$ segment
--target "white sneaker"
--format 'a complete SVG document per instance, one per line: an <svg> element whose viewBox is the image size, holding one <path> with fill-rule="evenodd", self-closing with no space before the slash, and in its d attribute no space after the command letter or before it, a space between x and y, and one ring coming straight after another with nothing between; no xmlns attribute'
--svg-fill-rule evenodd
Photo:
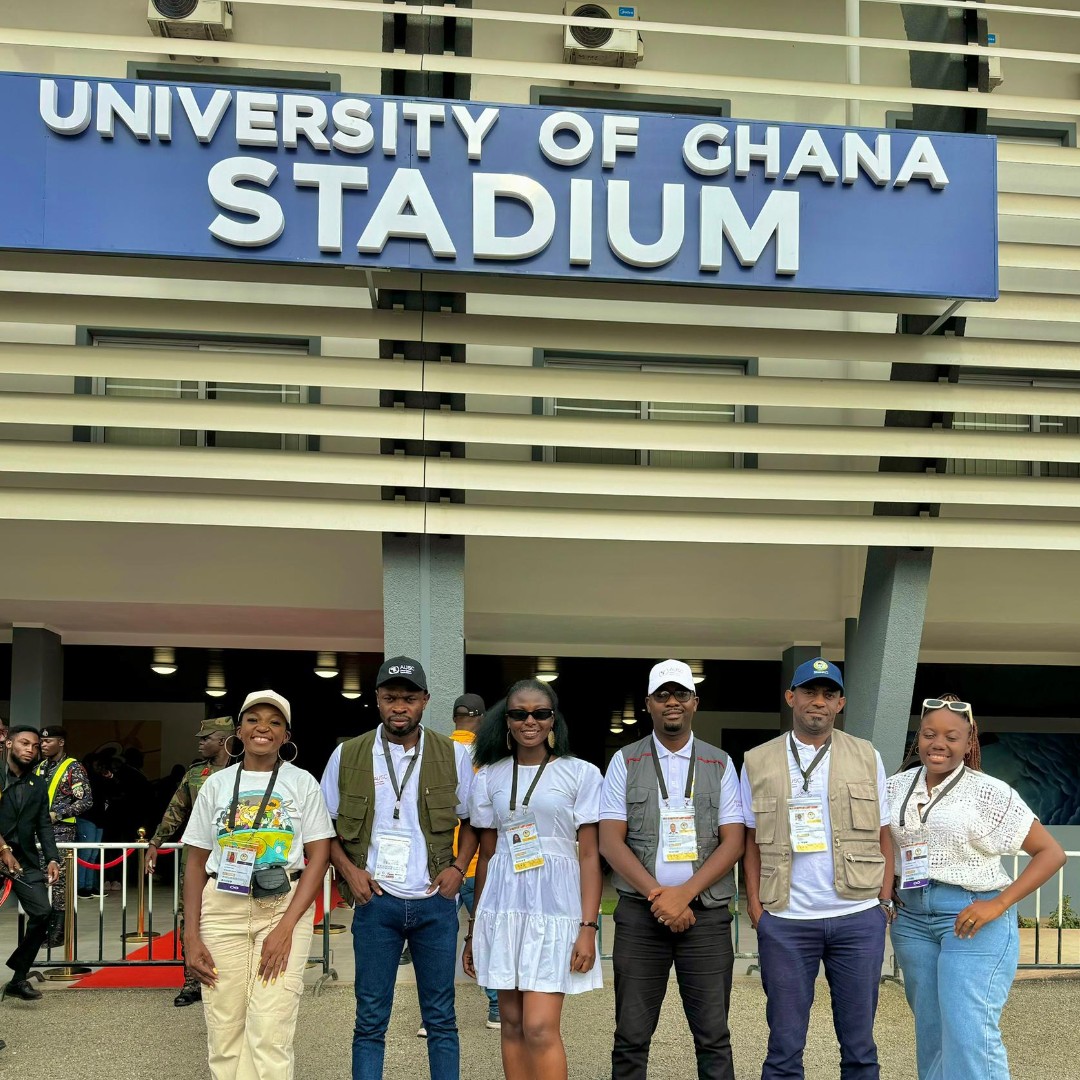
<svg viewBox="0 0 1080 1080"><path fill-rule="evenodd" d="M417 1032L417 1038L427 1038L427 1031L425 1027L421 1026Z"/></svg>

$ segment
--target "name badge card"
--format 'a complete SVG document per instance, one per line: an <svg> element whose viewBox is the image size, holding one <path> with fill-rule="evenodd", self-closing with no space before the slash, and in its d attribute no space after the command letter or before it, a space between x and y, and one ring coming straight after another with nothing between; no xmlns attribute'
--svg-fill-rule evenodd
<svg viewBox="0 0 1080 1080"><path fill-rule="evenodd" d="M411 837L407 835L380 834L377 838L378 842L378 852L374 876L376 880L399 884L403 884L407 879L411 842Z"/></svg>
<svg viewBox="0 0 1080 1080"><path fill-rule="evenodd" d="M792 798L789 803L789 823L793 851L797 853L825 852L828 848L824 822L823 801L820 796L804 796L799 798Z"/></svg>
<svg viewBox="0 0 1080 1080"><path fill-rule="evenodd" d="M664 862L696 861L698 857L695 811L692 800L684 800L684 805L680 807L660 807L661 854Z"/></svg>
<svg viewBox="0 0 1080 1080"><path fill-rule="evenodd" d="M526 819L502 826L510 849L514 872L518 873L543 866L544 862L537 825L534 820Z"/></svg>
<svg viewBox="0 0 1080 1080"><path fill-rule="evenodd" d="M900 861L900 885L901 889L923 888L930 883L929 868L929 845L925 842L901 844Z"/></svg>
<svg viewBox="0 0 1080 1080"><path fill-rule="evenodd" d="M249 895L256 857L256 849L252 846L237 844L224 844L221 849L221 858L218 870L216 890L241 895Z"/></svg>

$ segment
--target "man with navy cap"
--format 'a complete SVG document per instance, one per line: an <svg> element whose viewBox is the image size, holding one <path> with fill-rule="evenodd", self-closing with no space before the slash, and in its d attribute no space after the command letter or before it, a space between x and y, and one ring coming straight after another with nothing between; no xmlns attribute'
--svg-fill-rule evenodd
<svg viewBox="0 0 1080 1080"><path fill-rule="evenodd" d="M478 841L466 818L474 771L467 747L421 725L430 696L423 666L408 656L386 659L375 678L380 726L335 748L320 783L337 833L330 849L342 896L354 903L353 937L357 975L355 990L357 1003L352 1052L352 1080L379 1080L383 1075L386 1031L389 1023L399 960L404 943L410 944L423 1025L427 1032L430 1075L435 1080L459 1080L460 1056L454 1001L458 928L457 897ZM453 843L460 818L461 826L457 855Z"/></svg>
<svg viewBox="0 0 1080 1080"><path fill-rule="evenodd" d="M744 864L748 914L758 934L758 947L770 1034L761 1080L803 1078L803 1056L816 977L822 962L830 988L834 1021L841 1048L841 1075L847 1080L877 1080L880 1074L873 1032L886 928L892 917L892 852L884 768L872 744L835 729L835 722L845 703L843 677L837 666L819 656L798 666L785 696L792 713L792 730L746 753L740 790L747 835Z"/></svg>

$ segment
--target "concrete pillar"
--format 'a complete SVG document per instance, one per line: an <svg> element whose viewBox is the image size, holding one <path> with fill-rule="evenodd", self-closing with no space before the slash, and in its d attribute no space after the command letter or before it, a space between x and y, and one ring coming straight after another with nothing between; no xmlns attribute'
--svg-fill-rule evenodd
<svg viewBox="0 0 1080 1080"><path fill-rule="evenodd" d="M434 730L448 734L453 730L452 703L464 690L464 537L386 534L383 538L384 648L385 656L407 655L419 660L427 674L431 699L425 714L425 723Z"/></svg>
<svg viewBox="0 0 1080 1080"><path fill-rule="evenodd" d="M780 691L780 731L790 730L792 723L792 716L791 711L786 702L785 693L790 687L794 673L798 666L808 660L813 659L821 655L821 643L796 643L784 650L782 654L781 684Z"/></svg>
<svg viewBox="0 0 1080 1080"><path fill-rule="evenodd" d="M932 549L870 548L867 557L854 663L848 663L845 675L847 703L846 732L872 741L882 756L887 774L899 768L905 749L933 555Z"/></svg>
<svg viewBox="0 0 1080 1080"><path fill-rule="evenodd" d="M63 688L63 662L61 637L53 631L39 627L14 626L12 634L12 672L11 677L10 726L27 725L40 729L48 725L62 724Z"/></svg>

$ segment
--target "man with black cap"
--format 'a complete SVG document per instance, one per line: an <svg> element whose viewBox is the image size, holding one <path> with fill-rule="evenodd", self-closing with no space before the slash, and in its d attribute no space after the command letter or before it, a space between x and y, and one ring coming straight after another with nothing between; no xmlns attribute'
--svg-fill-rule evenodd
<svg viewBox="0 0 1080 1080"><path fill-rule="evenodd" d="M198 756L185 773L149 843L146 855L146 874L154 874L160 846L181 838L191 815L195 800L208 777L229 765L231 759L226 742L235 732L235 722L230 716L206 719L197 732ZM201 984L186 968L184 985L174 1000L174 1006L184 1007L202 1000ZM174 857L181 859L178 904L179 939L182 945L184 939L183 860L186 856L186 849L178 849Z"/></svg>
<svg viewBox="0 0 1080 1080"><path fill-rule="evenodd" d="M49 810L48 784L33 770L39 754L39 732L30 726L12 726L6 741L6 763L0 770L0 872L11 879L13 891L27 917L27 926L21 942L6 961L14 974L0 996L11 996L26 1000L40 999L42 995L27 979L30 968L48 933L52 911L47 888L56 883L60 875L60 857L55 843Z"/></svg>
<svg viewBox="0 0 1080 1080"><path fill-rule="evenodd" d="M728 1017L734 959L729 902L735 894L734 866L742 854L744 833L735 772L726 753L696 737L691 727L699 703L691 668L680 660L666 660L651 668L645 700L653 731L613 756L604 779L600 810L600 850L612 869L612 882L618 893L613 960L616 1022L611 1073L613 1080L646 1080L650 1047L674 966L685 1014L694 1039L698 1080L734 1080Z"/></svg>
<svg viewBox="0 0 1080 1080"><path fill-rule="evenodd" d="M457 698L453 707L454 730L450 736L453 741L462 745L473 755L475 741L486 711L485 703L479 695L466 693ZM463 905L472 919L475 903L475 878L478 856L474 856L468 865L459 896L459 908ZM499 1029L501 1025L497 991L485 989L488 1002L487 1028ZM425 1034L423 1027L420 1033Z"/></svg>
<svg viewBox="0 0 1080 1080"><path fill-rule="evenodd" d="M336 830L330 853L343 898L354 901L353 940L358 976L355 982L357 1005L352 1051L352 1080L381 1080L398 963L404 942L410 943L422 1018L427 1033L430 1075L435 1080L460 1080L460 1054L454 1004L458 926L457 896L478 841L466 817L473 776L471 756L465 747L420 725L429 699L425 670L417 660L400 655L384 661L375 680L380 726L335 748L320 784ZM457 857L453 840L460 818L461 828Z"/></svg>
<svg viewBox="0 0 1080 1080"><path fill-rule="evenodd" d="M67 730L55 724L42 729L40 735L41 760L36 769L37 774L47 783L51 820L56 843L74 843L76 839L77 819L93 807L93 797L89 778L83 765L66 753ZM53 913L47 939L48 946L54 948L63 944L66 903L66 859L60 862L60 876L52 892Z"/></svg>
<svg viewBox="0 0 1080 1080"><path fill-rule="evenodd" d="M792 712L792 730L746 753L741 780L741 801L748 831L744 863L748 913L758 934L758 947L770 1034L761 1080L804 1077L803 1057L816 977L822 962L830 986L834 1023L841 1049L841 1074L848 1080L877 1080L880 1073L873 1031L886 928L892 917L892 850L883 764L872 744L833 728L845 703L843 676L837 667L820 656L798 666L785 697Z"/></svg>

